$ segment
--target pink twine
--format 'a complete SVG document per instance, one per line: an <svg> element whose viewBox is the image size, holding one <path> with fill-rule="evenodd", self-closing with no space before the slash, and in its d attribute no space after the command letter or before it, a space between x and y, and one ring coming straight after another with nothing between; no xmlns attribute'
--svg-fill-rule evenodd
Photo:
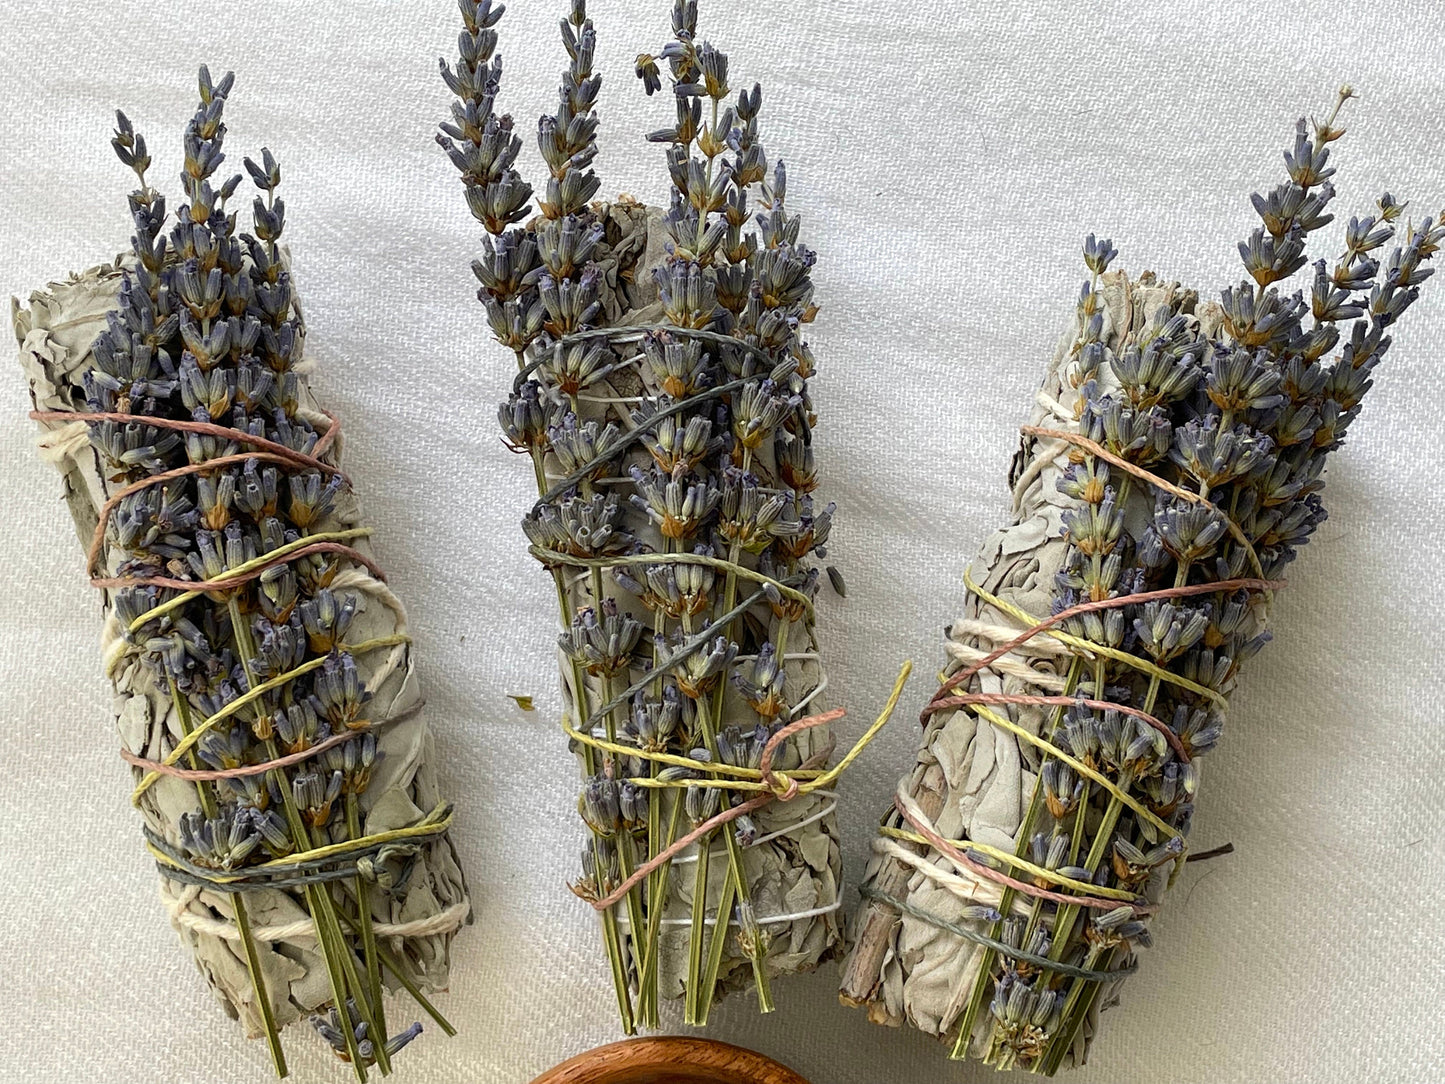
<svg viewBox="0 0 1445 1084"><path fill-rule="evenodd" d="M978 674L1000 658L1065 620L1082 614L1158 600L1224 592L1240 589L1255 590L1276 590L1284 587L1287 581L1239 578L1210 583L1155 590L1084 603L1071 607L1040 621L1013 639L952 676L943 683L920 715L920 721L926 724L930 715L941 709L938 703L947 692ZM1167 735L1172 732L1160 722L1148 716L1142 717ZM1127 706L1102 701L1106 707L1133 713ZM959 694L960 698L980 696L985 694Z"/></svg>
<svg viewBox="0 0 1445 1084"><path fill-rule="evenodd" d="M1073 895L1052 891L1015 878L973 860L936 832L931 825L917 818L895 797L895 809L914 830L953 862L980 876L1025 894L1065 905L1083 906L1103 910L1113 910L1121 906L1130 906L1135 914L1152 914L1158 910L1158 905Z"/></svg>
<svg viewBox="0 0 1445 1084"><path fill-rule="evenodd" d="M601 899L588 901L597 911L604 911L626 898L630 891L654 871L670 861L689 846L715 829L743 815L764 807L774 801L789 802L797 796L800 789L797 780L787 776L785 785L772 770L773 757L780 744L795 734L844 717L847 710L840 708L798 720L778 730L765 745L759 766L763 781L774 788L774 792L761 794L740 804L732 806L703 822L638 868L612 892ZM826 762L831 750L815 755L803 763L800 770L810 770Z"/></svg>
<svg viewBox="0 0 1445 1084"><path fill-rule="evenodd" d="M275 769L283 768L321 754L328 749L351 740L358 733L371 728L369 723L361 727L351 727L305 749L270 761L228 769L187 769L163 762L143 758L123 748L119 751L122 759L133 766L160 774L193 781L211 781L260 775Z"/></svg>
<svg viewBox="0 0 1445 1084"><path fill-rule="evenodd" d="M97 525L87 552L86 573L92 574L104 545L105 530L111 513L123 498L142 489L180 477L251 458L265 459L300 466L308 466L330 474L338 474L349 483L349 479L336 467L318 458L334 441L340 432L340 419L323 410L330 423L327 430L318 438L313 454L302 453L279 443L232 428L206 423L113 412L30 411L29 418L42 421L113 421L137 423L163 428L216 436L252 445L264 450L250 455L241 454L222 457L199 464L191 464L142 479L122 489L106 501L100 511ZM150 580L134 579L122 582L138 584L155 582ZM118 585L114 583L97 583L93 580L94 585L101 587ZM187 581L188 588L196 586Z"/></svg>
<svg viewBox="0 0 1445 1084"><path fill-rule="evenodd" d="M1219 593L1241 589L1258 591L1282 589L1286 581L1257 578L1240 578L1212 583L1179 586L1083 603L1051 615L945 680L919 716L924 726L936 712L974 704L1069 706L1079 703L1096 710L1112 710L1140 719L1161 733L1182 762L1189 763L1190 755L1173 729L1147 712L1111 701L1063 696L993 694L978 691L946 695L1019 647L1058 624L1079 615L1153 601ZM1121 904L1117 901L1066 895L1024 882L970 859L925 823L916 818L895 797L895 808L907 823L949 859L980 876L1024 894L1064 904L1112 910ZM1058 438L1085 448L1093 454L1164 491L1190 501L1216 507L1201 494L1189 492L1075 434L1029 425L1021 429L1027 435ZM1157 906L1134 904L1135 914L1153 913Z"/></svg>

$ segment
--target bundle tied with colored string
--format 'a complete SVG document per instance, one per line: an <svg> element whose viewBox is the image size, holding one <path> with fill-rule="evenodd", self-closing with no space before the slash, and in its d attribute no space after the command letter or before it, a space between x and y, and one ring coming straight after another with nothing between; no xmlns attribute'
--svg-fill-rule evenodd
<svg viewBox="0 0 1445 1084"><path fill-rule="evenodd" d="M1270 601L1285 568L1325 516L1320 494L1326 457L1340 445L1391 339L1386 331L1415 299L1445 230L1430 217L1411 225L1388 193L1373 215L1349 220L1336 261L1314 261L1302 290L1284 284L1307 265L1306 239L1331 221L1330 145L1341 136L1338 104L1327 122L1299 128L1285 156L1288 179L1252 201L1263 222L1239 248L1248 277L1208 305L1179 285L1107 270L1115 251L1090 237L1083 252L1089 273L1069 331L1047 370L1011 474L1015 520L987 541L967 576L963 617L951 624L942 686L923 713L923 742L877 837L839 996L883 1024L908 1023L951 1044L953 1056L1047 1074L1084 1060L1102 1009L1114 1004L1167 890L1184 866L1200 760L1218 742L1241 665L1265 643Z"/></svg>
<svg viewBox="0 0 1445 1084"><path fill-rule="evenodd" d="M266 1036L278 1074L287 1072L279 1031L305 1016L363 1081L421 1030L419 1021L389 1028L381 992L405 989L444 1030L451 1030L425 995L447 987L450 939L471 916L465 885L447 834L452 812L437 790L431 737L421 716L405 612L377 566L351 482L341 470L340 423L315 403L302 354L304 328L280 235L285 224L278 166L269 152L245 165L256 186L253 233L236 233L238 216L225 207L242 178L212 181L221 162L230 74L216 83L201 69L199 108L186 129L183 196L171 221L164 197L149 184L147 144L121 114L113 145L140 180L131 200L133 252L34 294L13 316L45 457L61 470L67 502L104 603L103 658L115 691L114 714L165 908L215 994L252 1036Z"/></svg>
<svg viewBox="0 0 1445 1084"><path fill-rule="evenodd" d="M517 376L499 415L505 440L535 478L537 501L522 526L555 591L564 630L560 640L565 729L585 774L577 806L588 832L575 892L596 909L623 1028L657 1027L661 1000L682 998L687 1022L704 1024L716 996L752 983L762 1012L772 1009L772 978L813 968L838 949L842 895L829 722L843 713L822 711L827 682L816 642L814 601L834 507L817 505L809 382L815 363L802 335L813 316L812 253L799 241L800 221L786 210L784 166L770 168L759 138L762 89L730 91L727 56L696 37L696 2L673 4L672 38L657 58L640 56L635 67L649 94L661 88L658 58L672 69L670 127L651 133L673 183L670 208L660 213L627 198L597 203L595 29L581 0L571 3L560 26L568 60L557 110L539 121L537 143L550 174L537 199L514 165L522 142L497 106L502 71L497 49L500 6L461 0L460 61L441 70L457 101L439 140L462 175L467 204L487 232L475 272L492 333L516 358Z"/></svg>

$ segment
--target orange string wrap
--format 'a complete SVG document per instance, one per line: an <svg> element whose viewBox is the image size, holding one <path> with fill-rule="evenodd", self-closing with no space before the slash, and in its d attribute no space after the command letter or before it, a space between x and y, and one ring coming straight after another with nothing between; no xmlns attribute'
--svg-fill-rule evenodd
<svg viewBox="0 0 1445 1084"><path fill-rule="evenodd" d="M794 799L800 791L798 781L789 777L782 779L772 770L772 761L779 745L796 733L829 723L845 716L846 709L839 708L798 720L779 729L765 745L759 766L762 777L775 790L771 793L764 793L720 812L697 826L638 868L609 894L601 899L588 901L597 911L605 911L621 901L652 872L670 861L693 843L717 828L776 801L788 802ZM810 770L824 765L831 754L830 748L803 762L799 770Z"/></svg>

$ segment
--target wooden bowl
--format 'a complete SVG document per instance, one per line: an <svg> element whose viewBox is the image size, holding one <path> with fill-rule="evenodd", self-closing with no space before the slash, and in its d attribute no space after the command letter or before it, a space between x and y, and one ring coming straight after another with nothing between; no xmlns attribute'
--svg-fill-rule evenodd
<svg viewBox="0 0 1445 1084"><path fill-rule="evenodd" d="M606 1045L572 1058L536 1078L531 1084L809 1084L806 1080L789 1069L753 1051L721 1042L687 1037L671 1036L629 1040Z"/></svg>

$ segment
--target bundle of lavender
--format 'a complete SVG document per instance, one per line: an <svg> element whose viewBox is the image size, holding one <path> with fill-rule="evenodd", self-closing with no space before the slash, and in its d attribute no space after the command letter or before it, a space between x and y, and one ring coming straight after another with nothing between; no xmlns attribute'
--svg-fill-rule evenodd
<svg viewBox="0 0 1445 1084"><path fill-rule="evenodd" d="M784 165L770 169L759 137L760 87L730 95L728 57L696 36L696 0L673 3L672 38L658 56L671 67L675 114L670 126L647 137L662 146L673 189L666 213L627 198L597 203L595 31L582 0L573 0L560 29L569 60L556 112L540 118L537 140L550 175L530 221L532 189L513 167L522 142L496 108L501 72L496 25L503 11L486 0L461 0L460 62L441 71L458 100L438 139L461 173L468 206L488 232L475 271L493 335L516 357L518 375L499 416L506 444L530 460L539 498L522 523L531 548L554 582L563 628L560 657L567 732L585 773L578 807L589 833L574 891L598 909L623 1027L657 1026L660 998L684 998L687 1022L704 1024L716 996L752 981L761 1011L772 1009L771 978L813 968L839 945L840 869L826 723L842 712L814 715L826 685L814 632L814 600L834 506L817 507L808 382L816 367L802 330L814 317L811 252L800 241L800 221L786 210ZM643 54L635 67L649 95L662 86L657 59Z"/></svg>
<svg viewBox="0 0 1445 1084"><path fill-rule="evenodd" d="M1382 263L1383 247L1396 235L1404 206L1385 194L1373 215L1350 219L1339 259L1314 261L1309 288L1286 293L1283 285L1307 265L1306 238L1331 221L1330 150L1346 88L1328 121L1309 128L1302 119L1285 160L1289 179L1252 201L1263 223L1238 247L1249 278L1206 305L1177 285L1107 270L1115 249L1090 237L1083 250L1088 273L1070 330L1049 367L1011 476L1015 522L989 539L969 576L964 616L949 628L947 678L925 711L923 743L877 838L840 997L882 1023L906 1022L952 1042L953 1056L1047 1074L1084 1060L1100 1010L1114 1003L1165 892L1184 864L1200 758L1218 742L1240 666L1265 644L1269 603L1281 574L1325 517L1320 495L1327 456L1340 446L1391 340L1387 330L1415 299L1445 232L1432 218L1404 228L1401 243Z"/></svg>
<svg viewBox="0 0 1445 1084"><path fill-rule="evenodd" d="M465 884L447 835L452 813L437 791L430 734L421 719L404 612L372 558L356 497L340 466L339 424L312 399L302 355L304 328L281 239L285 218L278 166L269 151L244 164L256 186L253 234L237 234L237 215L226 208L242 177L212 184L223 159L223 112L234 78L215 81L200 69L200 106L184 132L183 199L168 230L166 199L146 180L150 161L144 139L120 113L113 146L140 181L130 200L133 252L35 295L14 320L46 455L64 475L66 500L88 553L88 571L104 594L104 655L125 759L134 767L136 803L170 917L225 1009L268 1042L278 1075L287 1074L278 1031L304 1015L364 1082L370 1064L389 1072L390 1057L421 1030L417 1023L392 1033L386 1019L382 990L404 988L449 1033L423 992L446 987L450 938L470 916Z"/></svg>

